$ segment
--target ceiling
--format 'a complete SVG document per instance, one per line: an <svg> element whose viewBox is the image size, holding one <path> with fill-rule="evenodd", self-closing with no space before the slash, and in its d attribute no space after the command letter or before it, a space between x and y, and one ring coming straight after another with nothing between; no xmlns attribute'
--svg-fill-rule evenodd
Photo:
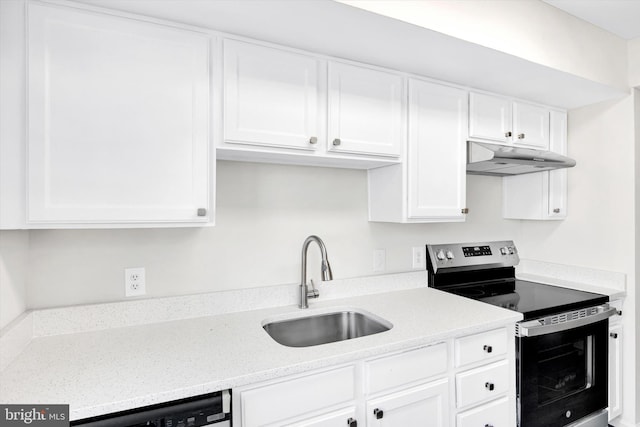
<svg viewBox="0 0 640 427"><path fill-rule="evenodd" d="M628 40L640 38L640 0L543 0L543 1L581 19L591 23L623 38Z"/></svg>

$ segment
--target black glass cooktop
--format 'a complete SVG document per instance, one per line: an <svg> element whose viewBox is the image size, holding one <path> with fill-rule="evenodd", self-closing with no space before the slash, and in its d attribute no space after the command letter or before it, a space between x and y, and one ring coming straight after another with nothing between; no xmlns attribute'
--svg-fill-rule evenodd
<svg viewBox="0 0 640 427"><path fill-rule="evenodd" d="M522 280L515 279L510 280L451 287L442 290L462 296L474 299L522 313L525 320L593 306L609 302L609 296Z"/></svg>

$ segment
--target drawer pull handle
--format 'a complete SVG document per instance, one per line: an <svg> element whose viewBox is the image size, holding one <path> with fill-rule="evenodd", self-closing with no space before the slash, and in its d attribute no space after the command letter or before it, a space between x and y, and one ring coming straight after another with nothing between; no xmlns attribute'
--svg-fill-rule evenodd
<svg viewBox="0 0 640 427"><path fill-rule="evenodd" d="M377 408L373 410L373 413L376 417L376 419L382 419L384 415L384 411Z"/></svg>
<svg viewBox="0 0 640 427"><path fill-rule="evenodd" d="M483 348L483 350L487 353L492 353L493 349L492 346L488 345L484 345Z"/></svg>
<svg viewBox="0 0 640 427"><path fill-rule="evenodd" d="M611 333L609 334L611 338L616 339L618 338L618 334L616 333Z"/></svg>
<svg viewBox="0 0 640 427"><path fill-rule="evenodd" d="M347 425L350 427L357 427L357 420L353 419L354 418L349 418L347 421Z"/></svg>
<svg viewBox="0 0 640 427"><path fill-rule="evenodd" d="M495 387L495 385L494 384L490 382L486 382L485 384L485 388L489 390L489 391L493 391Z"/></svg>

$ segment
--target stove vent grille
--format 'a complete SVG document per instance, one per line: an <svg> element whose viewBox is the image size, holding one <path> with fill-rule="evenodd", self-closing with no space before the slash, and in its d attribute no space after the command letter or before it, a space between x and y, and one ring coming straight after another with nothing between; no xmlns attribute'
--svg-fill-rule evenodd
<svg viewBox="0 0 640 427"><path fill-rule="evenodd" d="M565 323L571 321L597 314L598 311L596 307L592 307L584 309L568 312L566 312L551 316L541 319L541 324L545 325L549 325L561 323Z"/></svg>

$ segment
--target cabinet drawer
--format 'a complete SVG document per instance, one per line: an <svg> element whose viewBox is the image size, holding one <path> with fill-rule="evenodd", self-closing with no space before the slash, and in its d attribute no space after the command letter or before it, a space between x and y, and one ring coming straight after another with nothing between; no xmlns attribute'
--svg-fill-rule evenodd
<svg viewBox="0 0 640 427"><path fill-rule="evenodd" d="M265 425L348 402L352 401L355 397L355 369L352 365L346 367L293 379L245 391L240 393L242 418L242 427L248 427Z"/></svg>
<svg viewBox="0 0 640 427"><path fill-rule="evenodd" d="M395 387L429 378L447 372L447 347L445 343L420 348L402 353L365 362L366 393L372 394Z"/></svg>
<svg viewBox="0 0 640 427"><path fill-rule="evenodd" d="M509 409L509 401L505 396L504 398L494 401L473 409L461 413L457 415L457 427L475 427L480 426L503 427L509 427L514 424L509 423L510 412Z"/></svg>
<svg viewBox="0 0 640 427"><path fill-rule="evenodd" d="M457 407L463 407L497 397L501 394L507 392L509 388L509 365L507 359L503 361L464 372L456 375L456 395Z"/></svg>
<svg viewBox="0 0 640 427"><path fill-rule="evenodd" d="M463 366L473 363L489 359L506 354L508 342L507 332L507 328L503 328L464 337L455 340L455 363L456 367Z"/></svg>

